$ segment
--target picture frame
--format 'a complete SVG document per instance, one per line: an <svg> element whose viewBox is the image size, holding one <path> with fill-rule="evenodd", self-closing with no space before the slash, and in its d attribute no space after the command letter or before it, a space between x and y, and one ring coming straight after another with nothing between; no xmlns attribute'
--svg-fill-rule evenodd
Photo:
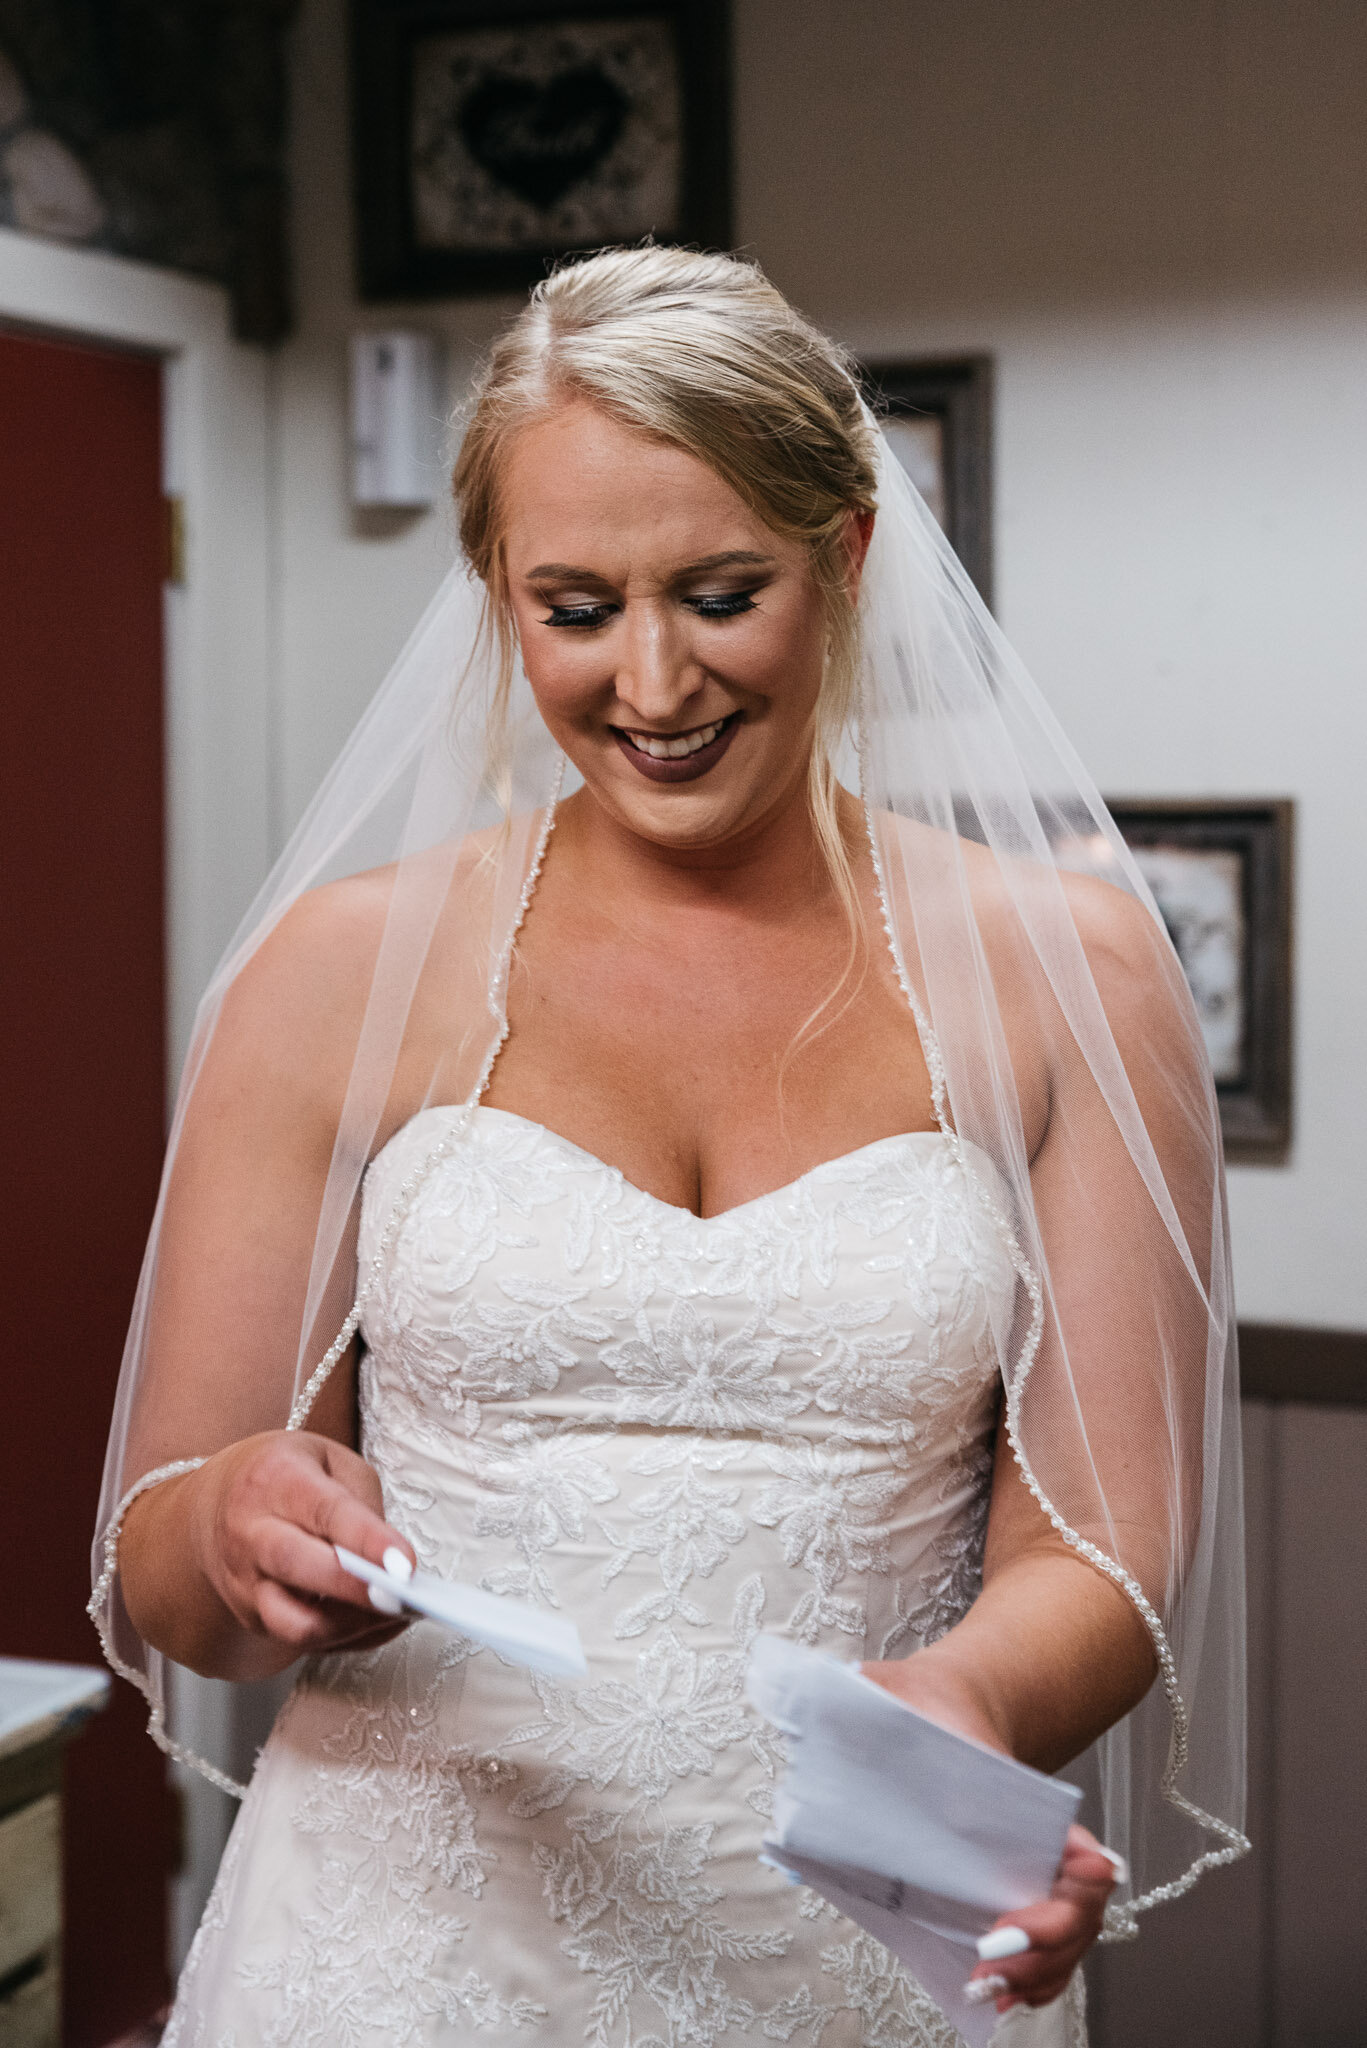
<svg viewBox="0 0 1367 2048"><path fill-rule="evenodd" d="M577 250L645 239L725 247L730 237L729 29L727 0L351 0L351 106L358 287L368 301L522 291L543 277L556 259Z"/></svg>
<svg viewBox="0 0 1367 2048"><path fill-rule="evenodd" d="M993 600L993 364L991 356L981 354L864 365L866 392L893 449L931 509L989 609Z"/></svg>
<svg viewBox="0 0 1367 2048"><path fill-rule="evenodd" d="M1141 800L1111 799L1107 804L1159 905L1192 988L1214 1069L1226 1157L1234 1163L1281 1164L1288 1155L1292 1135L1293 879L1294 805L1290 799Z"/></svg>

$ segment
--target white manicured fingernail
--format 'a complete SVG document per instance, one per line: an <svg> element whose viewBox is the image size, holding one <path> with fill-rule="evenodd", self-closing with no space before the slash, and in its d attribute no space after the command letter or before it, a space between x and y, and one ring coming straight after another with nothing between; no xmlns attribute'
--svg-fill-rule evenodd
<svg viewBox="0 0 1367 2048"><path fill-rule="evenodd" d="M985 2004L1010 1991L1011 1987L1006 1977L994 1974L980 1979L971 1979L962 1987L962 1995L966 2003L973 2005Z"/></svg>
<svg viewBox="0 0 1367 2048"><path fill-rule="evenodd" d="M396 1616L402 1614L404 1610L402 1601L379 1585L371 1585L368 1590L368 1597L373 1607L383 1614Z"/></svg>
<svg viewBox="0 0 1367 2048"><path fill-rule="evenodd" d="M1031 1940L1026 1931L1014 1925L991 1930L977 1941L976 1946L980 1961L999 1961L1028 1951L1031 1946Z"/></svg>
<svg viewBox="0 0 1367 2048"><path fill-rule="evenodd" d="M390 1546L384 1551L382 1559L383 1567L391 1576L406 1582L412 1577L414 1567L404 1552L396 1546Z"/></svg>
<svg viewBox="0 0 1367 2048"><path fill-rule="evenodd" d="M1115 1874L1116 1882L1120 1884L1127 1884L1129 1880L1129 1868L1124 1858L1108 1848L1099 1845L1099 1852L1111 1865Z"/></svg>

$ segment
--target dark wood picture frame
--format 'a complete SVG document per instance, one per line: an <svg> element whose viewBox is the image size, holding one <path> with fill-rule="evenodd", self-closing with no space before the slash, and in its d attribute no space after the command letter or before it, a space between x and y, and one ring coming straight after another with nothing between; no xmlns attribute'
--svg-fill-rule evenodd
<svg viewBox="0 0 1367 2048"><path fill-rule="evenodd" d="M864 375L869 399L879 416L928 416L941 422L947 537L989 609L993 599L993 361L987 354L864 365Z"/></svg>
<svg viewBox="0 0 1367 2048"><path fill-rule="evenodd" d="M424 38L458 31L559 31L574 25L665 23L673 40L681 105L681 176L677 220L653 227L656 240L726 247L730 237L730 108L729 13L727 0L351 0L351 85L353 176L359 292L364 299L379 300L522 291L545 275L554 260L584 245L547 238L543 245L461 249L424 246L416 235L413 200L413 102L415 49Z"/></svg>
<svg viewBox="0 0 1367 2048"><path fill-rule="evenodd" d="M1239 1078L1216 1082L1227 1159L1239 1163L1280 1164L1286 1160L1292 1136L1293 889L1294 803L1289 799L1210 800L1206 801L1114 799L1108 805L1124 838L1132 849L1168 847L1188 853L1213 852L1236 855L1240 865L1243 936L1241 1057Z"/></svg>

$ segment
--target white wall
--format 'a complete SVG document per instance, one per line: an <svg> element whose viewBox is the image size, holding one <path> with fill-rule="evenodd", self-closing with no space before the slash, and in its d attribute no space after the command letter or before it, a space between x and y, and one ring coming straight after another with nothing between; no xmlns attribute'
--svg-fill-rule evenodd
<svg viewBox="0 0 1367 2048"><path fill-rule="evenodd" d="M1292 794L1300 806L1295 1152L1289 1167L1231 1172L1240 1309L1247 1318L1367 1328L1367 1073L1358 1046L1367 999L1367 845L1361 787L1367 744L1367 246L1363 231L1367 136L1367 10L1350 0L1039 0L736 0L737 236L802 307L868 357L989 349L998 360L997 607L1103 788L1115 794ZM438 517L362 534L345 508L345 337L354 324L414 320L451 338L454 393L510 302L359 308L351 295L342 0L308 0L298 29L294 152L301 325L277 373L278 833L294 817L441 573L450 546Z"/></svg>

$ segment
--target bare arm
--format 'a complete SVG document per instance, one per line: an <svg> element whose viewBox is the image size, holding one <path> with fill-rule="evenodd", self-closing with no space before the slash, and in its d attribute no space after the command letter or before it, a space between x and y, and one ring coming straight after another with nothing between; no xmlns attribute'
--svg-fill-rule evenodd
<svg viewBox="0 0 1367 2048"><path fill-rule="evenodd" d="M204 1675L240 1680L272 1676L308 1650L371 1647L398 1632L404 1622L378 1622L364 1587L339 1567L331 1546L338 1542L378 1563L395 1544L415 1563L410 1543L384 1520L380 1483L373 1469L348 1446L321 1432L271 1431L252 1436L215 1454L199 1470L156 1486L133 1503L125 1523L119 1553L125 1603L142 1636L177 1662Z"/></svg>
<svg viewBox="0 0 1367 2048"><path fill-rule="evenodd" d="M300 906L247 969L227 1001L190 1106L168 1199L150 1321L145 1375L131 1419L124 1484L165 1463L198 1455L208 1460L199 1470L153 1487L129 1508L119 1548L121 1590L130 1617L149 1643L202 1674L252 1678L283 1669L304 1649L381 1639L395 1624L378 1622L364 1587L340 1570L330 1547L337 1540L378 1562L389 1545L409 1546L384 1522L379 1479L356 1452L352 1361L339 1366L303 1432L286 1433L313 1238L373 947L384 910L376 890L351 886ZM323 1317L340 1323L346 1305L329 1300Z"/></svg>
<svg viewBox="0 0 1367 2048"><path fill-rule="evenodd" d="M1047 1316L1040 1349L1021 1396L1022 1434L1040 1485L1078 1535L1114 1561L1161 1617L1176 1602L1199 1520L1208 1319L1204 1290L1215 1161L1204 1134L1199 1060L1166 947L1141 908L1103 885L1085 884L1071 907L1124 1069L1104 1064L1107 1034L1096 1033L1091 1065L1048 991L1036 991L1039 1037L1049 1061L1049 1118L1030 1170L1035 1213L1048 1264ZM898 1664L870 1666L870 1675L935 1719L1046 1771L1064 1766L1136 1705L1155 1679L1154 1642L1134 1598L1059 1537L1017 1468L1004 1428L999 1432L981 1595L963 1620L938 1643ZM1051 1900L1008 1919L1032 1935L1032 1952L990 1969L1010 1986L1007 1996L1038 2004L1057 1995L1098 1930L1112 1874L1084 1831L1076 1830Z"/></svg>
<svg viewBox="0 0 1367 2048"><path fill-rule="evenodd" d="M999 1433L982 1591L964 1619L940 1641L907 1659L865 1667L871 1675L913 1703L948 1725L1048 1773L1064 1766L1133 1707L1148 1689L1156 1670L1152 1641L1138 1613L1120 1589L1066 1545L1043 1515L1015 1465L1003 1427Z"/></svg>
<svg viewBox="0 0 1367 2048"><path fill-rule="evenodd" d="M1019 1474L1003 1428L999 1432L982 1591L965 1618L940 1641L903 1660L865 1665L865 1672L929 1718L1050 1773L1070 1761L1141 1699L1155 1676L1155 1657L1149 1633L1130 1601L1113 1583L1066 1546L1046 1519ZM1001 1980L1000 2010L1019 2000L1038 2005L1058 1997L1098 1932L1116 1871L1085 1829L1073 1827L1050 1899L1003 1919L1031 1935L1032 1950L1005 1963L978 1966L974 1976Z"/></svg>

